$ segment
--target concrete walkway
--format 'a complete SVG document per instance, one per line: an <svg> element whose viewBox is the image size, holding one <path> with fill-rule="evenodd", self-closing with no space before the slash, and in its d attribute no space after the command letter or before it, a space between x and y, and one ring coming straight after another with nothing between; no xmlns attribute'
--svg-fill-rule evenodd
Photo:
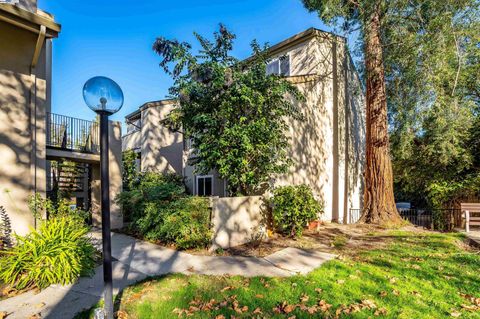
<svg viewBox="0 0 480 319"><path fill-rule="evenodd" d="M472 230L468 233L463 232L469 240L470 241L470 245L480 248L480 231L477 227L476 229L472 231Z"/></svg>
<svg viewBox="0 0 480 319"><path fill-rule="evenodd" d="M277 277L283 277L298 274L305 274L320 266L325 262L337 256L317 251L310 251L293 248L286 248L264 258L230 256L226 257L193 255L156 245L121 234L112 233L112 255L115 260L113 264L114 292L115 294L124 288L150 276L157 276L172 273L215 275L238 275L248 277L258 276ZM103 280L102 266L95 268L95 275L90 278L80 278L76 284L67 286L54 285L37 294L29 292L0 302L0 312L4 311L8 314L7 319L28 318L35 314L40 314L42 318L66 319L73 318L75 314L94 305L102 298ZM99 242L101 232L95 232L91 235Z"/></svg>

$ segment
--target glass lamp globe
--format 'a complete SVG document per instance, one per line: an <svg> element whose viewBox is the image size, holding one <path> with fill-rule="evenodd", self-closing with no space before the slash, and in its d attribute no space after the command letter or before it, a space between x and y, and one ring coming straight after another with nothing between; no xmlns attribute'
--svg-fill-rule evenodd
<svg viewBox="0 0 480 319"><path fill-rule="evenodd" d="M115 81L103 76L98 76L90 79L86 82L83 88L83 97L85 102L89 108L98 113L106 113L109 115L113 114L120 110L123 105L124 101L123 93L119 85Z"/></svg>

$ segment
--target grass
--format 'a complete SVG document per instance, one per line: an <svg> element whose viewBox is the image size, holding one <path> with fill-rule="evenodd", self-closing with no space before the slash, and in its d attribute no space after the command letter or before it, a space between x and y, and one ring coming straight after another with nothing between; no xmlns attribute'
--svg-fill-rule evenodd
<svg viewBox="0 0 480 319"><path fill-rule="evenodd" d="M466 251L462 243L463 237L457 234L413 233L396 231L380 235L390 242L379 249L344 254L340 259L329 262L307 275L287 278L256 278L172 275L150 279L125 289L116 299L119 318L188 318L249 318L406 318L480 318L480 299L476 301L473 297L480 298L480 255L475 251ZM77 318L90 318L92 310L80 314ZM375 233L368 236L381 236Z"/></svg>

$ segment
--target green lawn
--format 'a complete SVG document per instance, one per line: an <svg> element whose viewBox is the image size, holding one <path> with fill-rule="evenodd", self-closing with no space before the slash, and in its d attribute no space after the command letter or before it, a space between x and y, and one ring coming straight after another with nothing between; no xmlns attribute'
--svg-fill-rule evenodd
<svg viewBox="0 0 480 319"><path fill-rule="evenodd" d="M480 298L480 281L480 255L474 251L466 251L460 234L413 233L396 231L385 234L371 234L372 237L379 236L390 243L376 250L354 252L346 251L342 258L327 263L308 275L288 278L251 278L172 275L148 280L128 288L116 298L120 318L310 318L403 318L407 319L426 318L480 318ZM91 312L85 312L79 318L87 318Z"/></svg>

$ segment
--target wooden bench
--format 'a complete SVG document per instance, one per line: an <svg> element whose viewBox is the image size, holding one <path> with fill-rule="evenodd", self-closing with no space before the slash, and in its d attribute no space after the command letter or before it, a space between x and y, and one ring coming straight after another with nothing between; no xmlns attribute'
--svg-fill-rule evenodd
<svg viewBox="0 0 480 319"><path fill-rule="evenodd" d="M461 208L462 214L465 219L465 228L466 232L469 232L470 228L470 226L480 226L480 216L475 216L473 215L480 214L480 203L461 203Z"/></svg>

